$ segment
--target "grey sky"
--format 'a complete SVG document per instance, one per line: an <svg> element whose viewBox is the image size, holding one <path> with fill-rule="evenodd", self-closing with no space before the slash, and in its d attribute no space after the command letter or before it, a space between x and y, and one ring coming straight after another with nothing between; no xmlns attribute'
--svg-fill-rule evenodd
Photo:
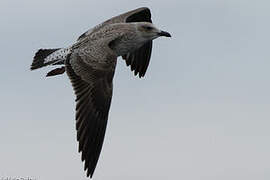
<svg viewBox="0 0 270 180"><path fill-rule="evenodd" d="M80 34L106 19L137 7L148 6L152 11L152 17L156 26L171 33L172 39L162 38L155 40L149 69L144 79L135 78L120 57L114 81L114 95L103 150L93 179L142 180L182 179L187 180L255 180L270 180L270 130L270 82L270 54L269 47L270 37L269 10L270 2L265 0L250 1L246 0L165 0L149 0L147 4L140 0L132 1L116 0L111 2L103 0L76 0L48 0L44 1L28 0L0 0L0 29L1 67L0 78L1 84L0 169L0 177L34 177L41 180L50 179L86 179L77 149L74 114L75 98L69 81L66 76L46 79L45 75L48 69L30 72L29 68L36 49L67 46L73 43Z"/></svg>

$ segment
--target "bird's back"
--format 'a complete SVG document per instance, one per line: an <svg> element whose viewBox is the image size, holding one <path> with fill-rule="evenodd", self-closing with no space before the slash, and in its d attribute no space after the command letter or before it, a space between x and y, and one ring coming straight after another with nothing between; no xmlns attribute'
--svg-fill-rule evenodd
<svg viewBox="0 0 270 180"><path fill-rule="evenodd" d="M117 56L120 56L126 54L131 51L135 49L143 43L141 42L140 41L140 37L137 32L136 27L136 23L116 23L114 24L108 24L97 29L78 41L73 47L75 49L79 47L88 46L96 46L94 47L103 46L108 46L115 52Z"/></svg>

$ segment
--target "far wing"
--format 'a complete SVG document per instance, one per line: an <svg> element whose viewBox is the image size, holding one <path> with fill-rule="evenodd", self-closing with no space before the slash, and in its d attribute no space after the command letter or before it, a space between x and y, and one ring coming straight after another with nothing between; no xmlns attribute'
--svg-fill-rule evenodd
<svg viewBox="0 0 270 180"><path fill-rule="evenodd" d="M131 66L131 67L132 72L133 70L135 75L139 74L139 77L143 77L145 74L149 64L151 56L152 48L152 41L150 41L146 43L141 47L132 53L129 53L123 56L123 57L126 61L127 66ZM79 41L83 40L85 38L90 34L102 27L108 24L118 23L122 23L127 22L125 23L134 22L152 22L151 17L151 13L149 8L143 7L144 8L139 8L120 15L112 18L97 26L81 35L78 40Z"/></svg>

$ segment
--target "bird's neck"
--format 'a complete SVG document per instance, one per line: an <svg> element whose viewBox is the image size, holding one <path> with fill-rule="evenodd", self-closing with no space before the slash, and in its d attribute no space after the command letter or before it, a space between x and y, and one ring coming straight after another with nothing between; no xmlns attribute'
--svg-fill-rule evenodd
<svg viewBox="0 0 270 180"><path fill-rule="evenodd" d="M118 56L122 56L133 52L137 49L141 47L145 42L145 41L137 37L137 35L133 33L129 33L131 34L126 34L120 37L113 41L112 42L110 45L111 49L113 49L117 55Z"/></svg>

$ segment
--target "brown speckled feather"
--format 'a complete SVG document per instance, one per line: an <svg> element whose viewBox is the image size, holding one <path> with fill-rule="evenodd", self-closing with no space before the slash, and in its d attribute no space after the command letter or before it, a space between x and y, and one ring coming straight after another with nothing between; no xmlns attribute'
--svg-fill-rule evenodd
<svg viewBox="0 0 270 180"><path fill-rule="evenodd" d="M87 170L87 176L92 177L101 151L104 139L112 95L112 80L114 75L115 63L112 63L111 65L104 68L97 68L88 64L83 60L85 55L80 53L79 50L72 53L68 58L66 62L66 70L68 77L69 77L76 95L76 121L77 139L79 142L79 150L82 154L81 158L85 165L85 170ZM91 62L90 58L87 62ZM115 59L116 62L116 56Z"/></svg>

